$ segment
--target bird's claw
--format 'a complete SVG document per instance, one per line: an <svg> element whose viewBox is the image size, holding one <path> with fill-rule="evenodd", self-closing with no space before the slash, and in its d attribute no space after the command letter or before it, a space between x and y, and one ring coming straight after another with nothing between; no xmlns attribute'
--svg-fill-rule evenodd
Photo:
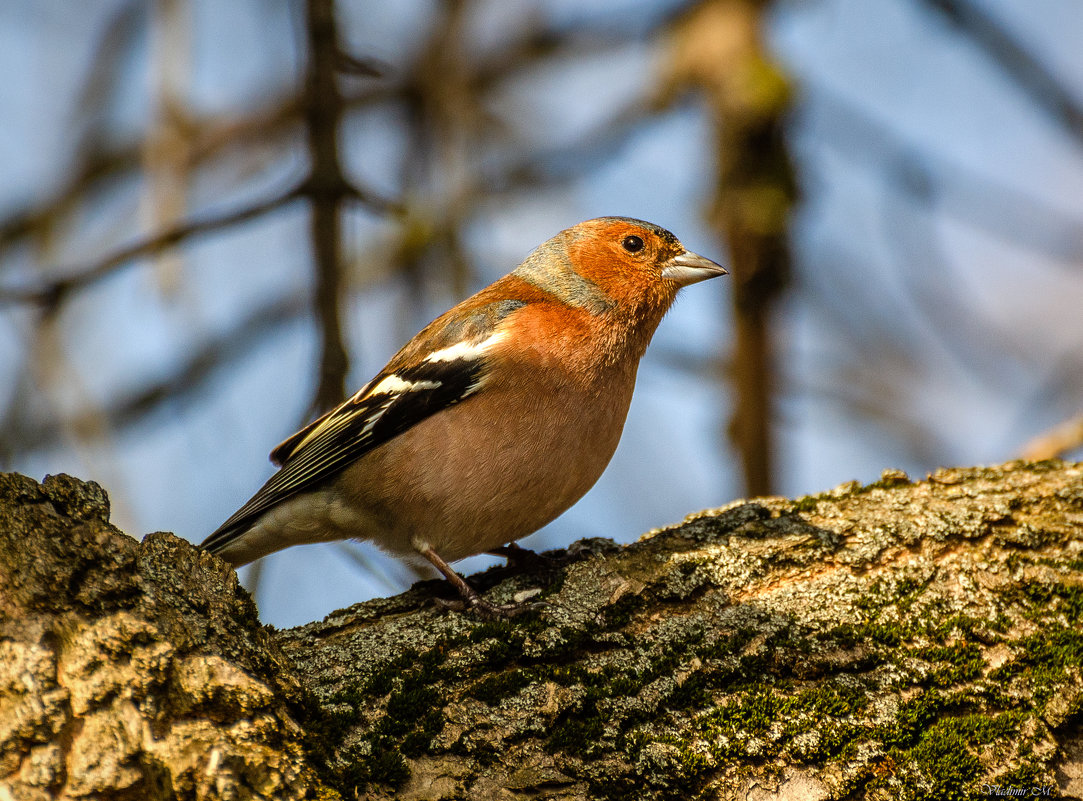
<svg viewBox="0 0 1083 801"><path fill-rule="evenodd" d="M509 620L539 609L543 606L544 602L533 602L513 603L502 605L496 605L489 602L477 595L471 597L452 600L437 598L435 600L437 604L452 611L461 612L471 611L483 620Z"/></svg>

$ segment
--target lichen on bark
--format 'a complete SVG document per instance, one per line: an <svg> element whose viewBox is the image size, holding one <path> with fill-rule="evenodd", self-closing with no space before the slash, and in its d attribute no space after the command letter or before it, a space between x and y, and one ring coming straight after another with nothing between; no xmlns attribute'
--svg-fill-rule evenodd
<svg viewBox="0 0 1083 801"><path fill-rule="evenodd" d="M96 487L60 477L40 485L17 475L0 479L0 579L14 591L0 595L0 787L77 797L108 791L118 798L315 797L430 799L968 798L993 788L1050 788L1051 795L1083 795L1083 535L1083 466L1050 462L940 471L919 483L891 470L873 485L849 484L815 497L757 499L698 514L622 548L601 540L577 543L540 574L494 570L471 579L498 603L534 594L535 612L509 622L484 622L433 603L443 586L428 581L397 597L365 602L298 629L275 632L259 626L251 603L223 563L168 535L153 535L140 545L108 525L104 497Z"/></svg>
<svg viewBox="0 0 1083 801"><path fill-rule="evenodd" d="M49 477L41 485L21 475L0 474L0 799L18 801L59 798L155 799L166 798L317 798L321 787L305 755L296 699L301 691L295 672L258 619L255 608L231 568L170 534L152 534L140 543L108 524L108 500L99 486L62 476Z"/></svg>

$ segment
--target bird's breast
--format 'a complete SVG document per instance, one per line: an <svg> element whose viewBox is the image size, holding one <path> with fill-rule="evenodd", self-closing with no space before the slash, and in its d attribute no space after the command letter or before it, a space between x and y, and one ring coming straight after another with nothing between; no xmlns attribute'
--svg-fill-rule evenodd
<svg viewBox="0 0 1083 801"><path fill-rule="evenodd" d="M387 523L373 539L391 551L408 552L417 538L430 543L447 561L482 552L530 534L569 508L597 481L617 447L636 380L634 366L587 383L565 380L559 370L550 375L536 369L519 375L505 371L503 380L461 403L423 421L371 453L344 472L338 482L343 494L369 516Z"/></svg>

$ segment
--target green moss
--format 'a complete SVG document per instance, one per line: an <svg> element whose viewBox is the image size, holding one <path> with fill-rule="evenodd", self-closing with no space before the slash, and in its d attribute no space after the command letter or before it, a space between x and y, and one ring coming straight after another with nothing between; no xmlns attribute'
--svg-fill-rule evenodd
<svg viewBox="0 0 1083 801"><path fill-rule="evenodd" d="M582 647L588 645L593 639L595 631L570 627L562 627L559 631L559 637L554 639L547 649L543 656L544 661L569 661L576 657Z"/></svg>
<svg viewBox="0 0 1083 801"><path fill-rule="evenodd" d="M433 687L433 673L446 658L439 648L423 654L411 649L372 674L362 688L344 690L333 695L321 707L323 712L318 721L310 727L321 744L321 761L325 764L337 763L349 766L337 769L334 783L348 791L376 783L399 786L409 778L410 772L405 757L423 753L444 724L443 698ZM332 755L350 732L357 728L372 697L388 694L387 712L362 741L368 745L368 752L354 748L334 759Z"/></svg>
<svg viewBox="0 0 1083 801"><path fill-rule="evenodd" d="M689 676L669 694L663 704L668 708L673 710L700 709L707 707L711 700L710 689L711 684L709 675L705 670Z"/></svg>
<svg viewBox="0 0 1083 801"><path fill-rule="evenodd" d="M858 742L867 736L866 730L856 724L829 722L818 725L815 729L817 736L812 744L795 747L793 754L798 760L810 763L823 763L833 758L851 759L856 753Z"/></svg>
<svg viewBox="0 0 1083 801"><path fill-rule="evenodd" d="M369 757L351 760L341 773L337 784L348 794L356 795L368 785L372 783L378 783L398 787L405 783L410 778L410 770L402 754L396 748L380 745Z"/></svg>
<svg viewBox="0 0 1083 801"><path fill-rule="evenodd" d="M602 612L605 628L611 630L623 627L630 623L636 611L644 606L646 600L641 594L629 593L620 598L615 602L604 608Z"/></svg>
<svg viewBox="0 0 1083 801"><path fill-rule="evenodd" d="M899 472L894 474L886 475L874 482L868 484L855 491L853 494L861 494L880 489L890 489L912 485L912 483L904 473Z"/></svg>
<svg viewBox="0 0 1083 801"><path fill-rule="evenodd" d="M1083 620L1083 585L1028 580L1015 584L1004 593L1006 599L1022 608L1024 616L1033 620L1041 620L1043 625L1037 632L1016 642L1016 657L990 674L990 679L998 682L1021 681L1033 694L1034 699L1039 708L1049 700L1068 676L1069 670L1083 668L1083 634L1080 630L1080 624Z"/></svg>
<svg viewBox="0 0 1083 801"><path fill-rule="evenodd" d="M881 728L878 733L879 740L888 748L908 748L915 744L920 736L941 716L951 711L952 705L951 701L938 691L934 689L923 692L901 706L893 722Z"/></svg>
<svg viewBox="0 0 1083 801"><path fill-rule="evenodd" d="M960 695L947 696L934 689L923 693L901 708L893 725L889 724L880 730L881 741L898 764L910 763L932 787L928 798L962 799L974 796L974 783L983 770L977 754L982 746L1004 739L1018 731L1027 714L1018 710L993 715L985 712L958 714L969 702Z"/></svg>
<svg viewBox="0 0 1083 801"><path fill-rule="evenodd" d="M974 643L958 643L950 646L935 646L919 649L915 654L929 663L942 663L928 675L928 682L935 686L946 687L975 679L980 676L985 665L981 650Z"/></svg>
<svg viewBox="0 0 1083 801"><path fill-rule="evenodd" d="M713 744L712 751L716 759L743 761L753 754L759 759L772 757L789 750L792 757L800 761L816 761L832 756L855 753L857 743L869 733L850 718L867 707L868 701L863 688L828 680L825 684L787 693L788 682L754 685L696 720L696 729L703 737L704 742ZM813 732L814 737L801 736ZM753 741L757 744L750 753Z"/></svg>
<svg viewBox="0 0 1083 801"><path fill-rule="evenodd" d="M962 801L973 797L975 789L972 785L982 769L979 760L966 746L965 741L945 727L934 726L909 753L920 771L932 785L929 797L946 801Z"/></svg>
<svg viewBox="0 0 1083 801"><path fill-rule="evenodd" d="M551 753L561 752L566 754L588 758L593 755L597 755L599 742L604 730L604 722L598 710L596 697L587 696L579 710L568 710L558 718L546 743L546 749Z"/></svg>
<svg viewBox="0 0 1083 801"><path fill-rule="evenodd" d="M751 737L765 733L775 720L779 717L780 709L779 697L774 694L770 688L764 685L758 685L747 693L741 695L736 699L718 708L708 716L700 721L700 731L714 735L720 735L729 739L730 744L722 749L722 753L727 756L734 756L744 752L744 746Z"/></svg>
<svg viewBox="0 0 1083 801"><path fill-rule="evenodd" d="M522 654L525 637L521 632L513 632L505 639L498 639L491 641L485 651L484 656L481 662L486 672L503 667L518 659Z"/></svg>
<svg viewBox="0 0 1083 801"><path fill-rule="evenodd" d="M386 706L386 714L377 726L379 732L393 737L400 736L412 731L422 730L427 726L432 727L431 715L434 711L442 709L446 699L420 674L412 674L404 680L401 688L391 693Z"/></svg>
<svg viewBox="0 0 1083 801"><path fill-rule="evenodd" d="M324 750L338 743L356 726L358 705L357 694L352 692L343 692L333 695L326 704L321 704L311 692L307 692L306 706L312 719L309 729Z"/></svg>
<svg viewBox="0 0 1083 801"><path fill-rule="evenodd" d="M712 760L699 749L693 748L688 740L678 742L678 763L680 767L680 774L676 778L683 780L698 777L709 769L712 765Z"/></svg>
<svg viewBox="0 0 1083 801"><path fill-rule="evenodd" d="M990 636L994 633L1002 633L1008 630L1011 621L1002 614L995 618L989 619L975 618L965 614L957 613L942 617L933 617L924 628L924 633L929 637L938 641L943 642L950 638L970 639L980 634L983 642L987 643L999 641L997 637Z"/></svg>
<svg viewBox="0 0 1083 801"><path fill-rule="evenodd" d="M506 697L516 694L535 680L535 675L531 670L522 669L507 671L483 678L472 685L466 690L466 694L491 706L495 706Z"/></svg>
<svg viewBox="0 0 1083 801"><path fill-rule="evenodd" d="M406 758L421 755L431 747L432 740L445 726L443 708L447 700L439 690L441 668L446 660L450 641L442 640L424 653L410 648L372 673L360 689L344 690L327 699L316 736L323 744L325 762L348 766L338 768L335 782L347 795L374 783L398 787L410 777L410 770ZM372 699L387 695L385 712L359 744L338 753L340 745L349 733L365 725L362 710L370 708Z"/></svg>
<svg viewBox="0 0 1083 801"><path fill-rule="evenodd" d="M398 787L409 778L410 772L406 757L415 757L426 753L431 746L432 739L443 729L445 722L443 710L444 699L438 691L422 683L426 680L420 672L415 672L404 680L401 687L390 694L386 713L364 739L369 747L369 753L355 749L342 755L344 762L349 766L342 775L340 787L358 790L373 782Z"/></svg>
<svg viewBox="0 0 1083 801"><path fill-rule="evenodd" d="M913 577L909 576L895 579L878 578L872 582L854 602L855 607L873 613L879 612L890 607L908 606L922 591L924 587L924 583Z"/></svg>
<svg viewBox="0 0 1083 801"><path fill-rule="evenodd" d="M988 783L1007 788L1018 788L1028 791L1034 787L1041 787L1050 785L1048 774L1042 767L1031 762L1025 762L1005 772L999 774Z"/></svg>
<svg viewBox="0 0 1083 801"><path fill-rule="evenodd" d="M420 653L413 649L407 648L404 652L381 668L373 672L361 687L358 693L368 696L382 696L390 692L394 681L407 669L416 665L419 661Z"/></svg>
<svg viewBox="0 0 1083 801"><path fill-rule="evenodd" d="M799 514L815 511L821 501L827 499L826 495L820 494L818 495L807 495L799 498L794 501L791 506L792 511Z"/></svg>
<svg viewBox="0 0 1083 801"><path fill-rule="evenodd" d="M479 643L489 639L498 640L507 640L516 631L512 621L502 620L482 622L474 627L468 636L469 642Z"/></svg>
<svg viewBox="0 0 1083 801"><path fill-rule="evenodd" d="M831 790L846 797L957 798L972 796L991 765L1019 765L997 779L1002 785L1031 787L1049 764L1050 727L1083 716L1083 700L1064 699L1043 718L1045 700L1064 693L1083 663L1083 591L1065 571L1074 565L1035 558L1030 541L1011 544L1013 581L963 594L921 553L897 570L867 573L857 568L824 597L831 614L789 615L799 596L783 592L727 604L722 593L693 608L680 595L709 585L701 559L668 560L671 550L611 566L616 573L648 583L641 592L626 594L584 624L553 614L544 621L518 618L510 622L440 621L438 629L465 632L435 648L420 647L370 672L364 691L336 696L327 727L336 743L364 738L354 779L370 782L403 782L409 757L431 752L445 728L442 707L460 694L516 712L499 718L499 728L475 731L449 748L484 763L507 760L509 742L555 752L563 772L595 787L595 798L696 798L708 780L735 781L785 765L814 765L842 778ZM557 708L554 725L544 733L519 713L545 681L560 685L549 701ZM756 527L750 538L800 530L792 514L764 509L757 519L779 525ZM794 506L810 508L895 483L891 481L805 499ZM994 643L1011 660L990 673L984 657ZM967 519L952 536L966 537L979 524ZM911 537L910 521L882 534ZM588 578L575 573L564 587L571 593ZM553 609L579 608L577 597L555 602ZM717 524L719 537L733 533L736 523ZM334 752L337 759L353 760L356 754ZM359 720L358 709L377 710ZM990 536L989 548L1006 547Z"/></svg>
<svg viewBox="0 0 1083 801"><path fill-rule="evenodd" d="M634 671L630 670L625 671L619 670L614 672L608 683L607 690L610 697L631 697L637 695L644 685L643 677Z"/></svg>
<svg viewBox="0 0 1083 801"><path fill-rule="evenodd" d="M640 801L644 796L642 780L631 777L615 777L607 776L601 779L591 779L588 783L588 792L587 797L601 801Z"/></svg>
<svg viewBox="0 0 1083 801"><path fill-rule="evenodd" d="M902 623L864 622L866 623L848 623L833 627L822 633L814 635L815 639L829 647L849 648L858 645L881 645L889 648L893 648L912 638L914 633L911 627Z"/></svg>
<svg viewBox="0 0 1083 801"><path fill-rule="evenodd" d="M1015 678L1024 681L1033 692L1035 701L1040 705L1045 703L1067 677L1069 668L1083 667L1083 632L1057 625L1029 636L1018 642L1019 652L1016 658L991 673L989 678L995 681L1005 681Z"/></svg>
<svg viewBox="0 0 1083 801"><path fill-rule="evenodd" d="M836 489L814 495L803 496L795 500L790 508L797 513L814 511L821 502L826 501L836 502L871 492L880 489L891 489L903 486L908 486L912 483L905 474L897 471L887 471L881 479L862 486L855 481Z"/></svg>
<svg viewBox="0 0 1083 801"><path fill-rule="evenodd" d="M864 689L853 685L843 685L829 679L825 681L819 686L807 688L788 700L783 709L785 714L804 712L820 717L826 716L837 717L849 716L865 708L868 702Z"/></svg>
<svg viewBox="0 0 1083 801"><path fill-rule="evenodd" d="M1070 623L1079 623L1083 618L1083 585L1035 581L1022 581L1013 586L1006 594L1008 598L1027 607L1027 618L1047 620L1051 612L1063 614Z"/></svg>
<svg viewBox="0 0 1083 801"><path fill-rule="evenodd" d="M746 626L735 630L728 634L720 632L712 639L706 640L701 647L696 650L697 655L704 659L718 659L733 656L738 656L759 633L759 629L751 626Z"/></svg>
<svg viewBox="0 0 1083 801"><path fill-rule="evenodd" d="M422 716L416 727L402 738L400 748L404 755L415 757L427 753L431 747L433 738L443 729L446 719L442 709L434 708Z"/></svg>
<svg viewBox="0 0 1083 801"><path fill-rule="evenodd" d="M1057 458L1042 459L1044 460L1031 461L1026 463L1026 468L1034 472L1050 472L1064 469L1065 465L1064 460Z"/></svg>
<svg viewBox="0 0 1083 801"><path fill-rule="evenodd" d="M983 745L988 744L1018 732L1024 720L1029 716L1021 710L1011 710L992 716L985 714L973 714L950 719L944 724L972 744Z"/></svg>
<svg viewBox="0 0 1083 801"><path fill-rule="evenodd" d="M432 675L436 673L440 667L447 660L447 652L452 646L448 640L442 639L435 644L432 648L422 654L417 660L417 668L427 675Z"/></svg>
<svg viewBox="0 0 1083 801"><path fill-rule="evenodd" d="M1035 741L1048 732L1041 707L1083 664L1083 587L1056 581L1065 565L1046 565L1039 574L1055 580L1011 583L985 618L961 613L957 597L942 592L938 579L919 565L898 579L856 577L864 589L853 595L842 585L836 626L797 622L780 605L738 604L688 609L680 593L697 592L701 563L687 561L656 570L635 562L636 576L650 575L643 591L623 596L586 625L544 626L536 620L469 624L451 663L447 647L411 652L373 672L365 689L386 698L386 711L368 737L361 779L391 783L408 776L403 758L427 753L444 727L445 686L467 686L466 695L496 707L536 683L553 682L564 688L556 697L580 699L559 712L543 743L580 779L597 784L599 798L695 797L709 776L733 775L778 764L858 764L858 753L882 753L880 763L865 770L842 768L854 798L875 787L905 798L959 798L971 796L988 760L1002 760L1006 748L1020 767L998 783L1031 787L1042 766L1019 741L1024 730ZM341 697L330 725L340 731L365 725L350 720L352 709L372 706L361 694ZM481 734L450 748L497 761L504 751ZM984 654L993 643L1007 643L1014 658L988 675ZM1035 561L1024 554L1013 563L1018 576L1033 576ZM842 492L799 500L795 509L848 497ZM1043 621L1028 638L1018 638L1021 618ZM638 610L669 600L664 615L647 617ZM853 494L897 485L897 478L849 491ZM917 693L892 714L887 699ZM515 737L539 736L530 726Z"/></svg>

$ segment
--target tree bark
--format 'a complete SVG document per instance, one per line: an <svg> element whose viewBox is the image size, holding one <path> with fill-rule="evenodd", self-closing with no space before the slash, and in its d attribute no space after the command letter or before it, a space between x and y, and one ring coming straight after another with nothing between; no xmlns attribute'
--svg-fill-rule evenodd
<svg viewBox="0 0 1083 801"><path fill-rule="evenodd" d="M57 798L160 799L417 799L966 798L981 794L1083 796L1083 466L1053 461L940 471L917 484L891 470L873 485L848 484L813 498L759 498L701 513L622 548L601 540L578 542L537 573L493 569L470 579L496 603L529 597L537 610L508 622L483 622L434 603L444 586L428 581L397 597L365 602L298 629L279 631L259 624L255 607L226 564L167 533L155 533L139 543L108 524L108 500L97 485L58 475L40 484L14 473L0 476L0 801Z"/></svg>

